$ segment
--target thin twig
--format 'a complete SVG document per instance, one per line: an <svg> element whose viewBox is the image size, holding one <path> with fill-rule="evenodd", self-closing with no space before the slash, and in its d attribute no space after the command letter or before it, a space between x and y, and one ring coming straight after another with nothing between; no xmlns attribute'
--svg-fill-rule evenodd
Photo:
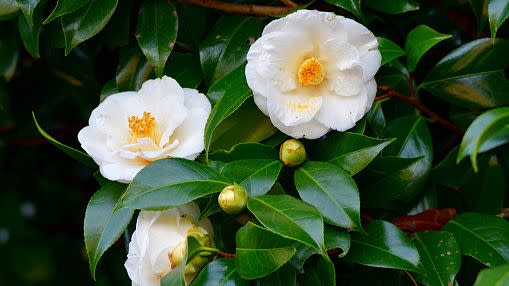
<svg viewBox="0 0 509 286"><path fill-rule="evenodd" d="M222 252L221 250L215 248L209 247L201 247L201 250L215 253L221 257L226 258L233 258L237 256L234 254Z"/></svg>
<svg viewBox="0 0 509 286"><path fill-rule="evenodd" d="M281 0L281 4L282 3L286 6L288 7L295 8L298 6L296 3L291 0Z"/></svg>
<svg viewBox="0 0 509 286"><path fill-rule="evenodd" d="M408 275L408 276L411 280L414 286L418 286L418 284L415 279L412 275L411 273L406 270L403 271Z"/></svg>
<svg viewBox="0 0 509 286"><path fill-rule="evenodd" d="M410 71L408 78L408 83L410 91L410 95L412 98L416 98L415 90L414 85L413 79L413 75Z"/></svg>
<svg viewBox="0 0 509 286"><path fill-rule="evenodd" d="M177 2L187 4L191 4L207 8L211 8L225 12L230 13L244 14L256 16L275 16L284 15L289 13L295 9L295 7L269 6L260 5L244 4L231 3L214 0L177 0Z"/></svg>

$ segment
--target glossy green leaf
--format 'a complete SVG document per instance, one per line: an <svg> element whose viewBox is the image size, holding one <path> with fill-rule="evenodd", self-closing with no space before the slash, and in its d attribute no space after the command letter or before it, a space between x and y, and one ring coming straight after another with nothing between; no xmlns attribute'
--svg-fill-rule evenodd
<svg viewBox="0 0 509 286"><path fill-rule="evenodd" d="M185 275L185 267L188 261L190 261L197 255L201 252L201 245L196 238L192 236L188 236L187 238L185 254L181 264L171 271L169 272L161 279L160 284L162 286L187 286Z"/></svg>
<svg viewBox="0 0 509 286"><path fill-rule="evenodd" d="M385 128L386 122L384 113L382 109L382 102L380 101L376 101L371 108L370 112L367 114L368 118L367 121L368 125L377 137L381 137L382 131Z"/></svg>
<svg viewBox="0 0 509 286"><path fill-rule="evenodd" d="M113 14L119 0L90 0L90 2L84 6L73 12L66 14L61 17L62 27L65 38L65 52L66 56L75 47L81 43L95 35L104 28Z"/></svg>
<svg viewBox="0 0 509 286"><path fill-rule="evenodd" d="M287 262L295 253L295 248L292 246L294 242L256 225L249 223L237 232L236 239L236 265L240 276L245 279L254 279L263 277L275 271Z"/></svg>
<svg viewBox="0 0 509 286"><path fill-rule="evenodd" d="M389 14L398 14L416 10L419 9L419 4L412 0L364 0L363 3L368 7L374 10Z"/></svg>
<svg viewBox="0 0 509 286"><path fill-rule="evenodd" d="M322 252L324 248L323 231L323 220L318 211L313 207L297 199L287 195L266 195L253 198L250 198L247 204L248 208L263 225L272 231L284 237L298 241L313 247L317 252Z"/></svg>
<svg viewBox="0 0 509 286"><path fill-rule="evenodd" d="M349 11L357 17L358 18L363 20L364 16L361 9L361 0L325 0L325 2L335 5Z"/></svg>
<svg viewBox="0 0 509 286"><path fill-rule="evenodd" d="M459 245L463 255L467 255L473 257L482 263L490 267L501 265L509 262L509 222L496 216L474 213L465 213L454 217L443 229L454 234L455 238Z"/></svg>
<svg viewBox="0 0 509 286"><path fill-rule="evenodd" d="M279 160L265 159L249 159L245 160L234 161L225 165L222 169L222 174L224 175L232 181L244 187L247 191L250 197L254 197L266 194L274 184L282 168L282 164Z"/></svg>
<svg viewBox="0 0 509 286"><path fill-rule="evenodd" d="M299 283L301 285L311 285L332 286L336 286L336 278L334 266L330 260L321 256L317 256L319 257L314 257L305 265L304 270L304 275L300 276Z"/></svg>
<svg viewBox="0 0 509 286"><path fill-rule="evenodd" d="M257 285L264 286L296 286L296 269L290 264L287 263L280 268L276 271L260 279Z"/></svg>
<svg viewBox="0 0 509 286"><path fill-rule="evenodd" d="M245 61L246 55L251 43L260 35L264 25L263 19L254 17L248 17L237 15L226 15L217 22L209 33L206 39L200 45L200 59L206 82L210 85L216 82L242 65Z"/></svg>
<svg viewBox="0 0 509 286"><path fill-rule="evenodd" d="M477 157L478 153L485 152L504 144L509 141L509 107L500 107L488 111L477 117L467 130L461 143L457 158L457 163L467 156L470 156L471 162L475 171L478 172Z"/></svg>
<svg viewBox="0 0 509 286"><path fill-rule="evenodd" d="M509 264L505 264L494 268L490 268L484 269L480 271L475 282L474 286L491 286L489 285L502 286L509 285Z"/></svg>
<svg viewBox="0 0 509 286"><path fill-rule="evenodd" d="M346 228L352 228L358 230L362 230L360 219L360 202L358 189L354 181L348 173L336 166L328 163L316 162L307 162L295 171L295 185L302 200L316 207L326 221L335 225Z"/></svg>
<svg viewBox="0 0 509 286"><path fill-rule="evenodd" d="M209 154L209 159L215 161L219 161L227 163L238 160L247 159L278 159L278 152L271 147L263 144L255 143L241 143L234 146L229 150L222 150L214 152Z"/></svg>
<svg viewBox="0 0 509 286"><path fill-rule="evenodd" d="M438 32L427 26L423 25L419 25L408 33L405 44L405 48L407 56L407 66L410 71L414 71L416 67L422 56L431 48L438 43L442 41L451 37L451 35L443 34Z"/></svg>
<svg viewBox="0 0 509 286"><path fill-rule="evenodd" d="M124 209L114 213L114 207L120 197L126 189L126 185L115 182L108 182L92 197L86 209L84 223L84 229L85 243L88 255L91 274L95 280L96 267L99 260L106 251L122 234L130 221L134 211L129 209Z"/></svg>
<svg viewBox="0 0 509 286"><path fill-rule="evenodd" d="M339 248L342 252L338 255L338 259L344 257L348 252L350 248L351 243L349 234L347 231L338 229L326 224L324 231L324 240L325 246L327 250Z"/></svg>
<svg viewBox="0 0 509 286"><path fill-rule="evenodd" d="M215 259L199 272L195 279L191 282L190 286L225 286L229 285L242 286L248 286L249 282L239 277L238 270L235 266L235 258L222 258L220 259Z"/></svg>
<svg viewBox="0 0 509 286"><path fill-rule="evenodd" d="M28 22L24 16L20 15L18 18L18 27L20 35L26 50L30 53L33 57L38 58L40 57L39 50L39 36L41 31L42 19L42 5L39 5L33 13L33 21L32 25Z"/></svg>
<svg viewBox="0 0 509 286"><path fill-rule="evenodd" d="M159 78L163 75L164 67L173 48L177 36L178 24L178 19L175 7L172 3L164 0L149 0L144 2L139 12L136 33L136 38L142 50L148 61L155 69L156 74Z"/></svg>
<svg viewBox="0 0 509 286"><path fill-rule="evenodd" d="M0 19L9 18L13 15L14 15L20 10L20 6L16 0L2 0L4 1L0 1Z"/></svg>
<svg viewBox="0 0 509 286"><path fill-rule="evenodd" d="M480 39L468 43L461 46L444 57L428 74L418 89L423 88L442 99L463 107L472 108L485 108L508 104L509 99L506 95L506 91L509 90L509 81L504 74L504 70L509 62L509 41L500 39Z"/></svg>
<svg viewBox="0 0 509 286"><path fill-rule="evenodd" d="M364 227L366 234L356 233L352 233L351 238L351 245L350 250L345 257L348 261L374 267L402 269L420 272L418 265L420 257L417 249L410 239L400 230L394 225L388 222L382 221L374 221Z"/></svg>
<svg viewBox="0 0 509 286"><path fill-rule="evenodd" d="M86 4L92 0L58 0L56 5L54 9L48 17L44 20L44 24L48 24L49 23L55 19L64 15L72 12L82 7Z"/></svg>
<svg viewBox="0 0 509 286"><path fill-rule="evenodd" d="M488 10L490 27L491 33L491 37L494 38L496 37L497 31L507 19L509 16L509 1L505 0L489 0Z"/></svg>
<svg viewBox="0 0 509 286"><path fill-rule="evenodd" d="M110 20L101 33L101 38L111 50L119 48L128 46L132 32L135 27L131 27L131 19L137 16L132 13L134 5L135 0L126 0L119 2Z"/></svg>
<svg viewBox="0 0 509 286"><path fill-rule="evenodd" d="M41 1L42 0L16 0L16 1L21 9L26 19L30 26L33 24L33 14L36 7Z"/></svg>
<svg viewBox="0 0 509 286"><path fill-rule="evenodd" d="M452 234L447 232L420 232L414 234L415 242L421 258L420 262L424 273L417 275L417 278L421 284L435 286L446 286L453 285L456 275L461 267L461 256L458 245Z"/></svg>
<svg viewBox="0 0 509 286"><path fill-rule="evenodd" d="M169 159L161 159L147 166L138 173L130 184L125 193L120 200L117 209L123 208L140 209L163 209L178 206L212 193L218 192L230 184L224 177L211 168L194 161L178 158L171 158Z"/></svg>
<svg viewBox="0 0 509 286"><path fill-rule="evenodd" d="M183 87L196 89L199 86L203 79L203 75L201 69L198 57L194 55L181 53L173 51L170 56L168 61L165 67L164 74L169 76L173 78Z"/></svg>
<svg viewBox="0 0 509 286"><path fill-rule="evenodd" d="M38 130L41 135L46 138L49 142L68 155L79 162L89 167L95 167L97 166L91 157L87 154L75 149L61 143L47 133L41 128L36 119L34 112L32 112L32 116L34 121L34 123Z"/></svg>
<svg viewBox="0 0 509 286"><path fill-rule="evenodd" d="M390 40L382 37L378 37L377 39L379 44L379 50L382 56L381 65L383 65L395 59L405 55L406 53L403 49L398 46L397 44Z"/></svg>
<svg viewBox="0 0 509 286"><path fill-rule="evenodd" d="M319 142L316 146L316 159L322 161L327 161L332 164L336 165L353 175L365 168L384 148L394 141L394 139L377 139L359 134L347 132L343 132L334 134Z"/></svg>
<svg viewBox="0 0 509 286"><path fill-rule="evenodd" d="M243 66L238 68L229 75L223 79L224 83L221 90L216 92L222 92L223 94L214 106L208 119L205 128L205 135L204 135L206 158L208 158L208 154L213 135L215 130L221 122L229 116L242 105L242 103L252 96L252 92L247 84L245 76L244 68Z"/></svg>
<svg viewBox="0 0 509 286"><path fill-rule="evenodd" d="M117 70L115 79L117 87L119 91L132 91L139 90L144 82L151 76L153 68L148 62L141 52L138 47L133 46L120 50L119 57L119 65Z"/></svg>
<svg viewBox="0 0 509 286"><path fill-rule="evenodd" d="M482 31L485 25L488 18L488 4L489 0L470 0L468 1L476 17L477 21L477 29L479 33Z"/></svg>

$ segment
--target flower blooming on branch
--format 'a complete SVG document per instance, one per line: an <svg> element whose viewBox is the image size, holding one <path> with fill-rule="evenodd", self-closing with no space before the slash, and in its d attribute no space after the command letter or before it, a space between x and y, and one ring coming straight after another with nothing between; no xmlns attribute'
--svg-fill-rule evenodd
<svg viewBox="0 0 509 286"><path fill-rule="evenodd" d="M300 10L283 18L272 21L265 28L261 36L251 47L247 55L246 79L254 94L254 100L262 112L269 116L275 127L292 137L313 139L323 136L331 129L342 131L350 129L370 109L376 94L376 84L374 76L380 66L381 60L377 39L367 28L353 20L338 16L333 13L307 10Z"/></svg>
<svg viewBox="0 0 509 286"><path fill-rule="evenodd" d="M129 244L128 258L124 265L132 282L132 286L159 286L161 278L179 265L182 261L185 251L185 245L187 236L193 236L199 240L204 246L211 246L209 234L212 234L212 226L210 222L207 218L197 221L199 217L199 209L197 205L192 202L182 206L163 211L141 211L138 217L135 230ZM187 266L185 270L186 276L186 280L191 280L205 263L201 261L194 263L196 259L193 259Z"/></svg>
<svg viewBox="0 0 509 286"><path fill-rule="evenodd" d="M136 92L125 92L114 94L106 98L92 113L89 120L89 125L79 132L78 137L82 147L94 160L100 166L100 172L106 179L127 183L146 165L161 158L178 157L194 160L204 149L204 128L212 107L204 95L193 89L182 88L174 79L165 76L161 79L150 80L144 83L141 89Z"/></svg>

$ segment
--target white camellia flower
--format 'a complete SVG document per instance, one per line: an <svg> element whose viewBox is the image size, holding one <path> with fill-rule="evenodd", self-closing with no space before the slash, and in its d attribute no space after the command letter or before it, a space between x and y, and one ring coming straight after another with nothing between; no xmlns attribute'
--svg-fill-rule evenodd
<svg viewBox="0 0 509 286"><path fill-rule="evenodd" d="M173 79L165 76L161 79L150 80L145 82L139 91L118 93L109 96L93 110L89 120L89 125L81 130L78 135L78 139L82 147L94 160L100 166L100 172L105 178L125 183L129 183L142 168L152 162L162 158L175 157L182 157L193 161L204 149L204 128L211 109L210 103L204 95L193 89L183 88Z"/></svg>
<svg viewBox="0 0 509 286"><path fill-rule="evenodd" d="M275 127L292 137L314 139L326 134L330 129L341 131L350 129L370 109L375 97L377 88L374 76L380 66L381 60L377 39L367 28L353 20L338 16L333 13L307 10L300 10L285 17L273 21L266 26L260 38L251 46L247 56L246 76L248 84L254 93L254 100L262 112L269 116Z"/></svg>
<svg viewBox="0 0 509 286"><path fill-rule="evenodd" d="M161 278L173 269L179 264L176 260L181 259L185 250L185 244L187 236L198 233L211 235L213 234L211 222L206 218L198 221L199 213L199 207L192 202L182 206L163 211L141 211L138 217L135 231L133 232L128 253L127 260L124 265L132 282L132 286L159 286ZM196 273L189 273L185 279L190 281ZM176 251L181 257L176 257Z"/></svg>

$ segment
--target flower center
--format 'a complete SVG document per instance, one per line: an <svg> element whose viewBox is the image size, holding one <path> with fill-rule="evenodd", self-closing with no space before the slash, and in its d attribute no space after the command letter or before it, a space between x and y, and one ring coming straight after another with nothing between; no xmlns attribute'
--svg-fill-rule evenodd
<svg viewBox="0 0 509 286"><path fill-rule="evenodd" d="M136 116L129 116L128 119L131 136L134 142L138 138L148 138L152 139L154 143L158 144L158 142L161 136L160 131L158 127L154 117L152 116L150 112L144 112L142 117L140 118Z"/></svg>
<svg viewBox="0 0 509 286"><path fill-rule="evenodd" d="M324 78L324 72L321 64L316 58L312 57L305 60L300 66L298 72L298 81L301 86L316 85L320 84Z"/></svg>

